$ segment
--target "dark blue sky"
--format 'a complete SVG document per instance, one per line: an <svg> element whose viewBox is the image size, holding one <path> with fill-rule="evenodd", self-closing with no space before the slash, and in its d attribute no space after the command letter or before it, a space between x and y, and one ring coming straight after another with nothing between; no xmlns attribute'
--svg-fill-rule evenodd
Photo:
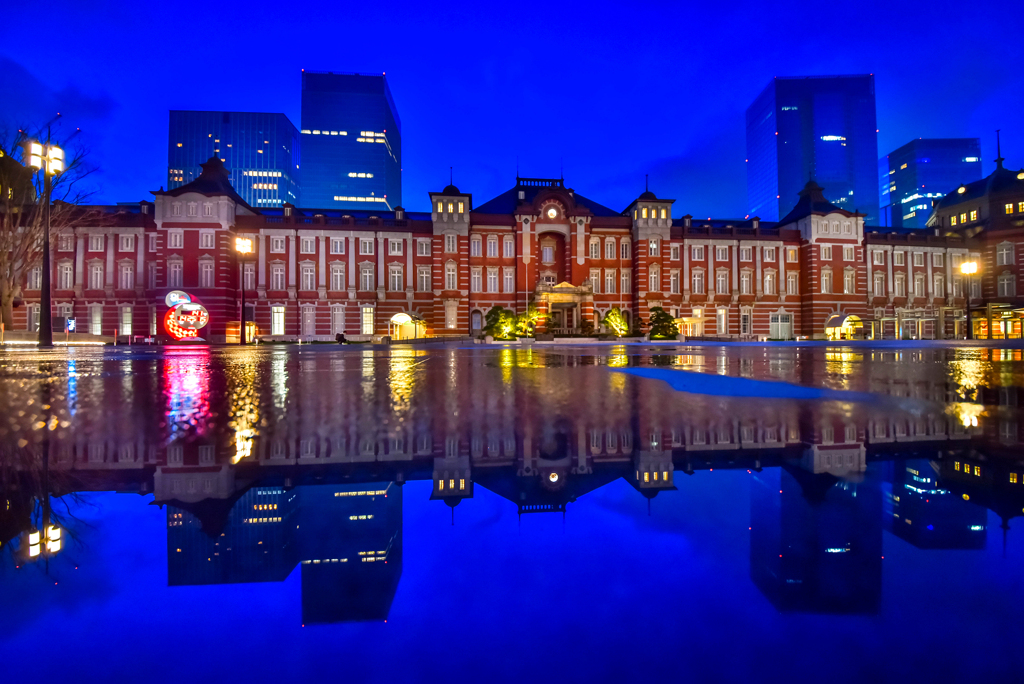
<svg viewBox="0 0 1024 684"><path fill-rule="evenodd" d="M299 126L300 69L386 72L404 125L404 206L427 210L427 192L447 185L449 165L455 167L455 182L479 204L512 186L518 157L521 175L557 176L561 162L568 185L592 199L620 210L642 191L645 172L658 196L677 198L674 215L744 216L746 207L744 111L774 75L875 73L880 155L918 137L981 137L985 174L994 167L996 128L1003 128L1003 154L1013 168L1024 166L1024 71L1020 67L1024 17L1018 1L975 2L685 3L346 3L194 2L152 3L55 1L42 16L33 3L18 3L5 11L5 23L16 28L0 46L0 122L45 121L52 111L63 111L69 128L79 127L101 171L94 176L98 201L136 201L166 182L168 109L283 111ZM40 25L40 39L33 50L28 26Z"/></svg>

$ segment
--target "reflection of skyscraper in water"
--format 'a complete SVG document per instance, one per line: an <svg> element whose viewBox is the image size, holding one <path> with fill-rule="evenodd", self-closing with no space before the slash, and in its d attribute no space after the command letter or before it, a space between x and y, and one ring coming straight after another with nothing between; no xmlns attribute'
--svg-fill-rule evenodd
<svg viewBox="0 0 1024 684"><path fill-rule="evenodd" d="M167 507L168 537L168 584L172 586L209 584L284 581L298 560L295 538L297 493L277 487L257 487L245 491L239 498L202 500L197 503Z"/></svg>
<svg viewBox="0 0 1024 684"><path fill-rule="evenodd" d="M230 583L283 581L301 560L303 623L384 620L388 614L402 572L402 489L389 481L355 485L314 485L285 490L281 487L254 487L235 497L169 505L167 512L168 538L168 584L172 586Z"/></svg>
<svg viewBox="0 0 1024 684"><path fill-rule="evenodd" d="M886 527L895 535L921 549L984 549L986 542L987 512L985 508L963 498L940 486L937 479L938 474L930 461L922 459L900 462L891 462L886 464L891 470L888 487L885 496L884 514L887 521Z"/></svg>
<svg viewBox="0 0 1024 684"><path fill-rule="evenodd" d="M882 531L880 489L869 468L865 481L857 483L839 480L829 474L815 474L789 465L756 473L751 488L750 572L752 581L779 610L791 611L873 614L879 611L881 596Z"/></svg>
<svg viewBox="0 0 1024 684"><path fill-rule="evenodd" d="M302 611L304 624L349 621L379 621L387 618L402 573L402 489L389 481L351 486L304 486L297 488L301 498L300 529L300 548L302 559Z"/></svg>

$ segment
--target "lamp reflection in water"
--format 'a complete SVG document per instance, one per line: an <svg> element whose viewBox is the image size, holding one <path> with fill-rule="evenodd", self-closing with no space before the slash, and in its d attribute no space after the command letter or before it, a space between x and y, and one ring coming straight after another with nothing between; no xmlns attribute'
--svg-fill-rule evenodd
<svg viewBox="0 0 1024 684"><path fill-rule="evenodd" d="M978 427L979 423L979 418L984 412L984 407L980 404L965 402L956 402L948 406L946 410L948 414L958 419L965 428Z"/></svg>
<svg viewBox="0 0 1024 684"><path fill-rule="evenodd" d="M985 382L985 375L989 366L978 358L979 351L958 350L957 355L962 357L949 362L949 372L952 381L956 387L957 394L964 399L972 400L976 398L978 387Z"/></svg>
<svg viewBox="0 0 1024 684"><path fill-rule="evenodd" d="M230 419L229 426L235 430L235 452L231 462L235 465L252 454L253 439L257 434L255 426L259 424L259 399L257 395L257 382L260 376L260 365L258 355L254 352L248 352L240 363L229 368L227 374L229 389L229 409Z"/></svg>

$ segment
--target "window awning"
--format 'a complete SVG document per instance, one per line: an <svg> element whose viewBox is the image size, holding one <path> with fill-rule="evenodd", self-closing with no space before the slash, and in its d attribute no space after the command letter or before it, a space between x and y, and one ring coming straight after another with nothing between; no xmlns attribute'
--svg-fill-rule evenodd
<svg viewBox="0 0 1024 684"><path fill-rule="evenodd" d="M850 314L834 314L825 322L825 328L834 328L843 327L848 321L852 324L862 324L861 320L858 316Z"/></svg>

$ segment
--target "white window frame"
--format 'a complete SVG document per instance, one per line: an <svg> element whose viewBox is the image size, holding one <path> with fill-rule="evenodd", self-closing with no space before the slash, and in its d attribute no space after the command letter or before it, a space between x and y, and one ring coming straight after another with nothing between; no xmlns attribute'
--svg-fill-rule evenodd
<svg viewBox="0 0 1024 684"><path fill-rule="evenodd" d="M308 263L300 265L300 290L305 291L314 291L317 289L316 284L316 270L314 265Z"/></svg>
<svg viewBox="0 0 1024 684"><path fill-rule="evenodd" d="M213 261L208 259L199 260L199 288L210 288L215 287L215 265Z"/></svg>
<svg viewBox="0 0 1024 684"><path fill-rule="evenodd" d="M118 285L120 290L132 290L135 286L134 264L130 263L121 263L118 268Z"/></svg>
<svg viewBox="0 0 1024 684"><path fill-rule="evenodd" d="M330 240L330 253L333 255L345 255L345 248L346 238L332 237Z"/></svg>
<svg viewBox="0 0 1024 684"><path fill-rule="evenodd" d="M331 290L336 292L347 290L347 285L345 277L345 263L333 262L330 266L330 282Z"/></svg>
<svg viewBox="0 0 1024 684"><path fill-rule="evenodd" d="M286 241L284 236L270 236L270 248L269 252L272 254L282 254L286 252Z"/></svg>
<svg viewBox="0 0 1024 684"><path fill-rule="evenodd" d="M272 264L270 268L270 290L275 291L283 291L287 288L286 271L284 264Z"/></svg>

